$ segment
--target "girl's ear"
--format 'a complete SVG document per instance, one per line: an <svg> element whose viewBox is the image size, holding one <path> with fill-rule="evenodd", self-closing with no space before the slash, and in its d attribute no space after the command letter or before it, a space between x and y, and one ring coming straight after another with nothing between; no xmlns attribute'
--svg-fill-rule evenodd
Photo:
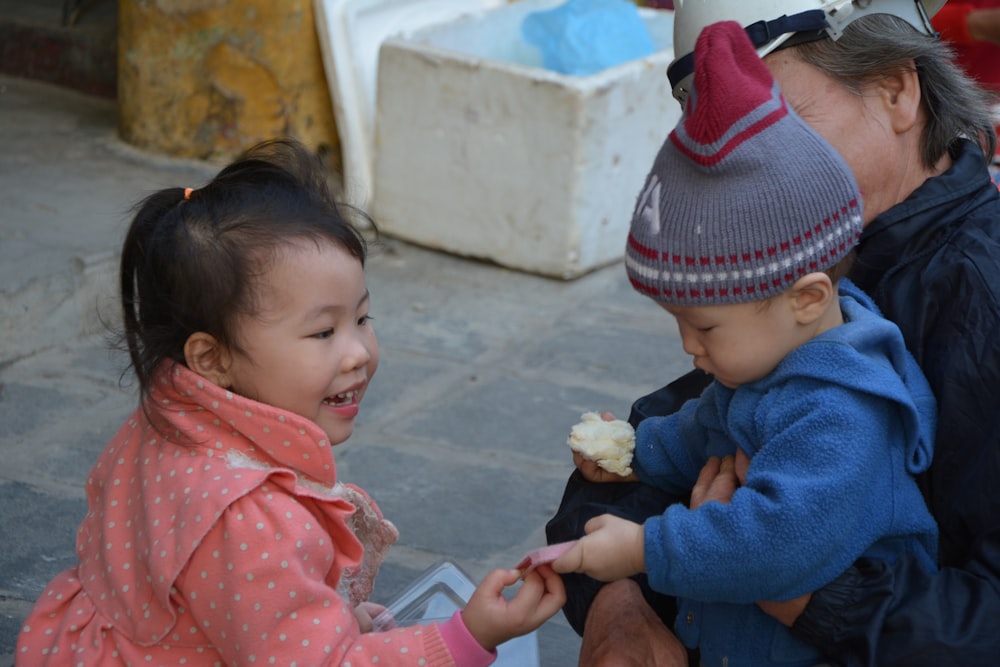
<svg viewBox="0 0 1000 667"><path fill-rule="evenodd" d="M804 276L794 283L791 289L792 304L796 319L801 324L811 324L821 317L826 311L832 300L836 298L837 294L830 278L825 272L814 272Z"/></svg>
<svg viewBox="0 0 1000 667"><path fill-rule="evenodd" d="M213 335L203 332L195 332L189 336L184 346L184 355L186 364L189 369L221 387L228 387L232 384L229 372L232 359L230 352Z"/></svg>

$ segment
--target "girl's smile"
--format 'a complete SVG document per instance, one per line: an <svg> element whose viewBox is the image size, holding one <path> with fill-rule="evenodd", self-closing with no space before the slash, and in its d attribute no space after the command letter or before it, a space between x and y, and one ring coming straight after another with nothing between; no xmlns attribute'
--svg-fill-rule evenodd
<svg viewBox="0 0 1000 667"><path fill-rule="evenodd" d="M237 393L308 418L324 429L334 446L351 436L361 400L378 365L379 349L369 313L369 296L361 263L342 249L329 242L297 241L279 250L259 281L260 296L258 314L239 318L239 350L233 350L228 385Z"/></svg>

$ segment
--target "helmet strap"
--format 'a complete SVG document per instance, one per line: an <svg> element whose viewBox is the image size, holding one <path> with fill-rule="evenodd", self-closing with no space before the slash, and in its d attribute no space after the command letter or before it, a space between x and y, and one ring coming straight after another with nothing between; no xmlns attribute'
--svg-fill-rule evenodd
<svg viewBox="0 0 1000 667"><path fill-rule="evenodd" d="M804 11L790 16L785 15L770 21L761 20L747 26L745 30L755 48L760 48L783 35L802 33L813 35L812 40L821 37L829 26L825 12L821 9ZM676 89L683 80L694 73L694 54L693 52L676 59L667 69L667 75L672 88ZM804 39L797 42L812 41L811 39Z"/></svg>

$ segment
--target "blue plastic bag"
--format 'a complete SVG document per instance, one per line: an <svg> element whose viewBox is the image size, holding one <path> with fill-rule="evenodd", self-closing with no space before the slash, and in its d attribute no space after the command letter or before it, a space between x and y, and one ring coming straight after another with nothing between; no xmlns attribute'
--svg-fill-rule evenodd
<svg viewBox="0 0 1000 667"><path fill-rule="evenodd" d="M522 33L526 41L541 50L543 65L548 69L571 75L588 75L627 61L649 55L655 51L655 46L635 4L626 0L571 0L552 9L528 14L522 22Z"/></svg>

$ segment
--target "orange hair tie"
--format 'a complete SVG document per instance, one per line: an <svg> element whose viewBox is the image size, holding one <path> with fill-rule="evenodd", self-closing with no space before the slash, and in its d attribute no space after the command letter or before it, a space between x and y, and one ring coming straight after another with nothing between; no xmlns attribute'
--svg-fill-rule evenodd
<svg viewBox="0 0 1000 667"><path fill-rule="evenodd" d="M193 189L189 187L188 187L184 189L184 198L185 200L189 200L193 191Z"/></svg>

